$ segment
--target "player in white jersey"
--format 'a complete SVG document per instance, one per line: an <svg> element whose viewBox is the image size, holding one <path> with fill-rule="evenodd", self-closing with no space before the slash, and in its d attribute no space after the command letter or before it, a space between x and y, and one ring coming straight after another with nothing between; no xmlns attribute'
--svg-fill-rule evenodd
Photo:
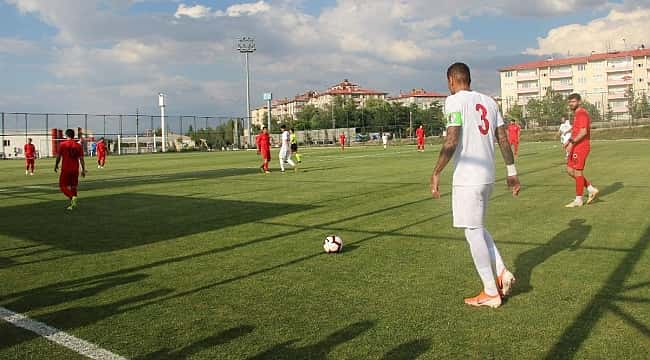
<svg viewBox="0 0 650 360"><path fill-rule="evenodd" d="M562 123L559 128L558 132L560 136L561 144L564 148L564 145L568 142L571 137L572 131L572 126L569 120L563 118L564 121ZM568 157L568 151L565 156Z"/></svg>
<svg viewBox="0 0 650 360"><path fill-rule="evenodd" d="M282 130L281 137L281 146L279 154L279 158L281 170L281 172L285 173L285 166L284 168L285 163L290 164L296 171L296 164L291 160L290 141L290 134L287 130L285 125L281 125L280 129Z"/></svg>
<svg viewBox="0 0 650 360"><path fill-rule="evenodd" d="M447 70L448 86L452 95L446 99L444 112L447 118L447 136L431 178L431 191L434 198L440 198L440 174L451 158L455 158L452 188L453 227L464 228L476 269L483 283L483 290L478 296L465 299L465 303L474 306L489 306L495 308L501 305L503 296L509 295L515 280L514 275L506 268L490 234L484 226L484 220L489 199L495 179L495 167L494 144L497 140L507 167L507 184L512 189L513 197L519 194L520 186L514 162L514 157L507 136L507 129L495 101L490 97L470 89L471 79L469 67L462 63L455 63Z"/></svg>

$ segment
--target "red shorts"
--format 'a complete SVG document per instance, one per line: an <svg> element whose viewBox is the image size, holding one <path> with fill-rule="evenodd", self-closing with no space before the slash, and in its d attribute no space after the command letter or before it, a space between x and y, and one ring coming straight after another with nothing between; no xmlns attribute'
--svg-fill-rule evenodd
<svg viewBox="0 0 650 360"><path fill-rule="evenodd" d="M420 145L424 145L424 138L418 138L417 140L417 144Z"/></svg>
<svg viewBox="0 0 650 360"><path fill-rule="evenodd" d="M586 161L589 154L589 151L575 151L568 155L569 156L567 160L567 166L575 170L583 170L585 167Z"/></svg>
<svg viewBox="0 0 650 360"><path fill-rule="evenodd" d="M29 159L26 159L26 166L29 167L33 168L35 163L35 159L33 158Z"/></svg>
<svg viewBox="0 0 650 360"><path fill-rule="evenodd" d="M79 172L61 171L60 176L59 183L60 187L67 187L76 188L78 185L79 179L78 181L79 176Z"/></svg>
<svg viewBox="0 0 650 360"><path fill-rule="evenodd" d="M271 161L271 154L270 150L264 150L260 153L261 155L263 160Z"/></svg>

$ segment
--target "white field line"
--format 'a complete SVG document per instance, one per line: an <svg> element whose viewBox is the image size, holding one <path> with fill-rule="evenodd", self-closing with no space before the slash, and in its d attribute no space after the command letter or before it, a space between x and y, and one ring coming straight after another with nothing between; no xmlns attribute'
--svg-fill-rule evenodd
<svg viewBox="0 0 650 360"><path fill-rule="evenodd" d="M51 341L87 357L91 359L104 360L126 360L126 358L122 357L91 343L75 337L57 329L40 322L31 319L21 314L16 313L0 306L0 318L10 323L15 326L31 331Z"/></svg>

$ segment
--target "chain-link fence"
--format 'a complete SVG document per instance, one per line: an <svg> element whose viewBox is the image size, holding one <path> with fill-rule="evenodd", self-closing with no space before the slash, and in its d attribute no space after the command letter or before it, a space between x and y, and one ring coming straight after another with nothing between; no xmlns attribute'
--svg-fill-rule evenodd
<svg viewBox="0 0 650 360"><path fill-rule="evenodd" d="M100 138L104 138L108 145L109 152L116 154L129 154L161 151L163 147L161 116L157 115L131 114L21 113L6 113L2 112L0 124L0 140L2 144L0 151L0 158L21 157L26 140L30 138L35 145L39 156L43 157L56 156L57 142L63 141L63 134L66 129L74 129L76 138L80 139L86 151L92 155L94 145ZM242 119L225 116L165 115L165 149L171 151L180 151L187 148L206 147L206 141L201 139L201 134L224 126L227 122L238 122L240 134L242 132ZM233 139L235 134L230 134L228 138Z"/></svg>

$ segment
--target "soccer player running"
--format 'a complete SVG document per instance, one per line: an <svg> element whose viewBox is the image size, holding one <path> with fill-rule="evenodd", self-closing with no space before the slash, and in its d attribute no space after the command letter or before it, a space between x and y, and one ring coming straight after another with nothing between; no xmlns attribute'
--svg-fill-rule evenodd
<svg viewBox="0 0 650 360"><path fill-rule="evenodd" d="M384 150L387 149L388 143L388 133L383 133L382 136L382 141Z"/></svg>
<svg viewBox="0 0 650 360"><path fill-rule="evenodd" d="M298 152L298 147L297 136L294 129L292 127L290 130L290 138L291 152L293 156L294 154L298 163L301 163L301 156Z"/></svg>
<svg viewBox="0 0 650 360"><path fill-rule="evenodd" d="M101 137L97 143L96 147L98 168L104 168L107 150L105 141L103 137Z"/></svg>
<svg viewBox="0 0 650 360"><path fill-rule="evenodd" d="M56 160L54 171L58 172L60 162L63 157L63 161L59 181L60 190L72 201L66 210L74 210L77 206L77 192L79 172L79 166L81 166L81 176L85 178L86 172L82 146L74 140L74 130L68 128L65 133L66 139L60 144Z"/></svg>
<svg viewBox="0 0 650 360"><path fill-rule="evenodd" d="M417 148L418 152L424 152L425 136L425 131L423 127L423 125L420 125L416 131L417 143Z"/></svg>
<svg viewBox="0 0 650 360"><path fill-rule="evenodd" d="M502 297L509 295L515 280L514 275L506 268L492 237L483 224L489 199L495 179L495 165L494 144L496 139L507 167L507 183L514 196L518 195L520 188L511 148L508 142L506 127L496 104L492 97L470 90L471 79L469 67L462 63L455 63L447 69L448 86L452 95L446 99L444 110L447 120L447 136L432 174L431 181L431 191L434 199L440 198L440 174L451 159L455 158L452 186L452 199L453 227L465 229L465 234L476 269L483 283L483 289L478 296L464 299L465 303L474 306L487 306L495 308L502 304Z"/></svg>
<svg viewBox="0 0 650 360"><path fill-rule="evenodd" d="M36 150L34 145L32 143L32 139L28 137L27 141L27 145L26 143L24 147L24 151L26 162L26 168L25 175L29 175L32 176L34 175L35 157Z"/></svg>
<svg viewBox="0 0 650 360"><path fill-rule="evenodd" d="M514 150L514 152L515 160L518 156L519 142L521 128L516 122L513 118L510 124L508 127L508 139Z"/></svg>
<svg viewBox="0 0 650 360"><path fill-rule="evenodd" d="M270 136L268 132L268 127L262 127L262 133L259 134L256 139L258 155L259 153L263 159L263 163L260 167L261 171L266 174L270 173L269 167L269 163L271 159L270 142Z"/></svg>
<svg viewBox="0 0 650 360"><path fill-rule="evenodd" d="M287 163L293 167L295 172L297 171L296 164L291 160L290 141L290 135L286 128L286 125L281 125L280 129L282 130L281 139L281 146L279 154L281 171L283 174L285 171L285 163Z"/></svg>
<svg viewBox="0 0 650 360"><path fill-rule="evenodd" d="M341 147L341 151L345 151L346 137L345 133L342 132L339 136L339 140Z"/></svg>
<svg viewBox="0 0 650 360"><path fill-rule="evenodd" d="M584 170L587 158L590 152L590 118L588 113L581 105L581 97L578 93L569 94L568 101L569 108L574 112L574 121L572 129L571 136L564 147L568 155L567 164L567 169L568 175L575 179L576 198L570 203L564 206L568 208L579 207L583 205L583 200L584 188L587 188L589 194L587 204L591 204L595 199L599 192L584 176Z"/></svg>

